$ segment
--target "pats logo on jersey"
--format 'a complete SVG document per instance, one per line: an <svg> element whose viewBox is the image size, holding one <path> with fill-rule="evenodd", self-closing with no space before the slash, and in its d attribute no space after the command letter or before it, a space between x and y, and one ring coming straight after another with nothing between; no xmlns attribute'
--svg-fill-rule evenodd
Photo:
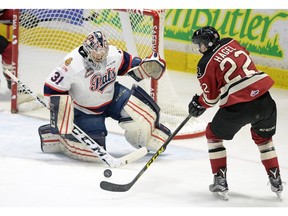
<svg viewBox="0 0 288 216"><path fill-rule="evenodd" d="M88 88L92 91L97 91L102 93L106 87L107 88L111 83L114 83L116 79L116 75L115 68L108 68L105 74L106 75L101 76L94 74L91 78L90 83L90 87Z"/></svg>

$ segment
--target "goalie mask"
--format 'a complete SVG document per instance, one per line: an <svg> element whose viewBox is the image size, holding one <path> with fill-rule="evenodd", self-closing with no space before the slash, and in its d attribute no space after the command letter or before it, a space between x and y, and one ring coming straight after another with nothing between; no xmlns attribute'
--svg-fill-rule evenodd
<svg viewBox="0 0 288 216"><path fill-rule="evenodd" d="M205 26L195 31L192 36L192 44L197 45L192 48L194 52L196 50L197 50L203 53L201 50L201 46L204 46L208 49L206 50L211 50L215 48L220 42L220 38L219 34L216 29L210 26Z"/></svg>
<svg viewBox="0 0 288 216"><path fill-rule="evenodd" d="M89 34L83 43L83 48L85 52L86 52L88 56L88 60L91 61L96 64L97 63L101 63L107 57L109 49L109 44L105 34L100 31L96 31Z"/></svg>

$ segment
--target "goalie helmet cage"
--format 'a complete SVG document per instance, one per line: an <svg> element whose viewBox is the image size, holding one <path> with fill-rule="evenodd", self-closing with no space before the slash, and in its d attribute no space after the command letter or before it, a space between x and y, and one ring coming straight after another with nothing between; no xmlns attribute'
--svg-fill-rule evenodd
<svg viewBox="0 0 288 216"><path fill-rule="evenodd" d="M15 76L41 96L43 93L43 85L47 77L53 69L67 54L77 46L81 45L87 34L97 29L106 33L109 43L136 56L143 58L151 54L152 51L159 52L161 57L164 58L164 34L165 10L154 10L146 9L142 10L126 9L22 9L15 9L13 16L13 64ZM134 82L139 85L150 94L161 108L160 119L161 123L167 127L173 132L174 130L188 114L188 106L182 103L173 86L167 70L160 80L147 79L137 83L130 77L126 78L118 77L120 83L130 88ZM174 139L192 138L204 135L206 124L198 119L192 118L182 129ZM12 84L11 113L24 112L20 105L24 102L27 112L27 103L29 108L29 102L25 99L27 96L17 88L17 84Z"/></svg>

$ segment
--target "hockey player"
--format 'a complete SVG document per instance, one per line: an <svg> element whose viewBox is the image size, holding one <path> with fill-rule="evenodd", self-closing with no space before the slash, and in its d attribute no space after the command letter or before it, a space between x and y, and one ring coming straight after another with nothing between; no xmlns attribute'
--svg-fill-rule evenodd
<svg viewBox="0 0 288 216"><path fill-rule="evenodd" d="M12 30L13 10L11 9L0 9L0 53L2 57L2 65L3 71L7 69L12 71L12 38L13 28ZM11 78L9 77L4 73L4 75L7 81L7 85L10 90L11 88Z"/></svg>
<svg viewBox="0 0 288 216"><path fill-rule="evenodd" d="M99 31L94 31L88 35L83 44L76 48L65 57L60 65L54 69L47 79L44 88L44 96L48 98L50 102L51 124L40 126L39 131L41 142L42 152L61 152L73 158L86 161L97 161L97 158L90 149L77 141L69 133L69 128L67 125L72 121L97 143L106 149L106 144L105 139L107 135L107 130L105 124L105 119L109 117L117 121L121 127L125 130L125 137L128 142L136 148L145 147L150 151L157 151L170 134L169 129L159 123L159 108L150 96L142 89L138 86L134 85L130 90L116 81L117 76L122 76L129 75L138 81L150 77L157 79L161 77L166 68L166 63L157 53L153 53L150 57L143 59L134 56L109 44L108 40L103 32Z"/></svg>
<svg viewBox="0 0 288 216"><path fill-rule="evenodd" d="M189 105L189 111L195 117L202 115L206 109L212 107L218 103L220 107L211 122L207 124L206 133L210 162L214 179L214 183L210 185L209 190L221 196L222 198L227 199L228 186L226 175L227 170L226 157L226 151L222 140L232 140L234 136L244 125L251 124L251 134L252 138L259 149L262 163L264 166L271 184L271 190L279 195L283 189L278 161L272 138L276 131L276 105L269 92L274 82L268 75L261 71L257 70L252 60L249 56L249 52L235 40L231 38L223 38L221 39L216 29L210 26L206 26L195 31L192 36L192 45L196 48L203 54L197 65L197 77L203 92L201 95L194 95Z"/></svg>

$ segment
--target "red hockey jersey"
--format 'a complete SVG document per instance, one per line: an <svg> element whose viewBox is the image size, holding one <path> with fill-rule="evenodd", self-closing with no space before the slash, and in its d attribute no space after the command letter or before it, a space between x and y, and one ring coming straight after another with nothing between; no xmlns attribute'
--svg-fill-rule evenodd
<svg viewBox="0 0 288 216"><path fill-rule="evenodd" d="M258 71L255 65L249 55L249 52L235 40L230 38L223 38L220 42L220 46L216 47L214 50L206 52L200 60L197 67L197 77L200 83L200 85L203 91L199 99L200 104L206 108L212 107L219 102L219 106L222 107L229 106L238 103L251 101L259 97L269 90L273 86L274 82L268 75L261 71Z"/></svg>

